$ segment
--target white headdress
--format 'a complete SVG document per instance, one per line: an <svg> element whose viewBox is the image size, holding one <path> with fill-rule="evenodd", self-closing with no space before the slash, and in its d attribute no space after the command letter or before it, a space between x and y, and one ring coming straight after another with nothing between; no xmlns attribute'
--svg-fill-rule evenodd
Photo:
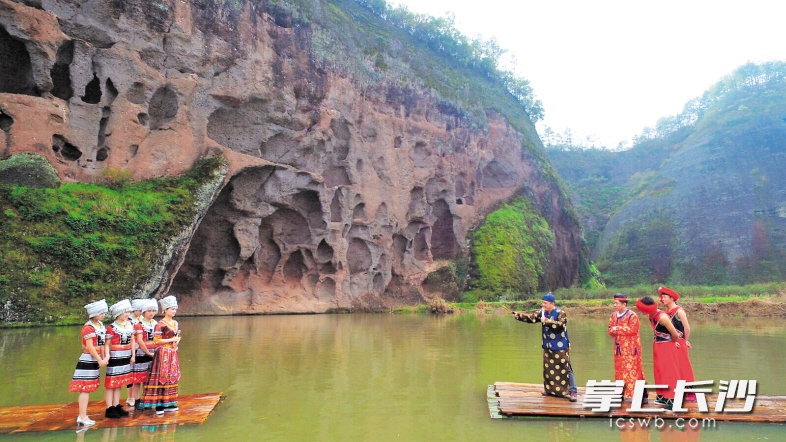
<svg viewBox="0 0 786 442"><path fill-rule="evenodd" d="M87 311L88 317L92 318L108 311L107 303L103 298L102 300L93 302L86 305L84 307Z"/></svg>
<svg viewBox="0 0 786 442"><path fill-rule="evenodd" d="M176 307L178 306L177 301L177 300L174 295L170 295L160 300L162 310L165 310L169 308Z"/></svg>
<svg viewBox="0 0 786 442"><path fill-rule="evenodd" d="M142 308L141 307L142 313L143 313L147 311L153 311L158 312L158 302L154 299L150 298L152 299L146 299L144 304Z"/></svg>
<svg viewBox="0 0 786 442"><path fill-rule="evenodd" d="M147 299L145 298L136 298L132 300L131 299L131 303L133 311L142 310L143 307L147 301Z"/></svg>
<svg viewBox="0 0 786 442"><path fill-rule="evenodd" d="M110 308L111 313L113 318L116 318L122 314L128 312L132 312L133 308L130 301L128 299L124 299L112 305Z"/></svg>

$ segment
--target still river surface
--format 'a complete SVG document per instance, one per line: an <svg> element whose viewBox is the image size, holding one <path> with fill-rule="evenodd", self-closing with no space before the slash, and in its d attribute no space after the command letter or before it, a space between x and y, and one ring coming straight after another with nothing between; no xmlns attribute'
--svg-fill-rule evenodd
<svg viewBox="0 0 786 442"><path fill-rule="evenodd" d="M659 431L629 432L610 427L609 419L521 419L490 420L486 399L486 387L496 381L541 382L540 327L515 321L508 315L461 315L455 316L356 314L334 315L180 318L184 337L180 349L182 372L180 394L224 391L226 398L201 426L93 429L79 435L72 431L0 436L3 440L26 441L99 441L166 440L203 441L268 440L303 441L492 441L515 440L551 441L680 440L786 440L786 426L773 424L734 424L718 422L715 427L694 432ZM781 320L731 319L710 321L691 319L693 328L691 357L697 380L714 380L729 379L757 379L760 394L786 394L786 331ZM0 330L0 406L64 403L76 400L77 395L66 392L80 350L79 327L48 327L44 328ZM606 334L606 319L574 316L570 318L571 353L578 386L585 386L588 379L613 379L612 339ZM652 330L642 329L645 371L650 381L652 374ZM91 399L102 399L103 387Z"/></svg>

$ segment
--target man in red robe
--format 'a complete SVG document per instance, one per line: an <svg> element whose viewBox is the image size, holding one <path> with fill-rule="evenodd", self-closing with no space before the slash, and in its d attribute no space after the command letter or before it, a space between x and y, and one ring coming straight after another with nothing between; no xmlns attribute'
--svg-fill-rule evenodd
<svg viewBox="0 0 786 442"><path fill-rule="evenodd" d="M625 384L623 394L624 400L631 401L633 396L635 380L645 380L642 357L642 349L639 336L639 317L628 308L628 300L627 295L616 293L613 300L614 311L609 318L608 333L614 340L614 354L615 380L624 380ZM647 404L647 397L645 396L643 402Z"/></svg>

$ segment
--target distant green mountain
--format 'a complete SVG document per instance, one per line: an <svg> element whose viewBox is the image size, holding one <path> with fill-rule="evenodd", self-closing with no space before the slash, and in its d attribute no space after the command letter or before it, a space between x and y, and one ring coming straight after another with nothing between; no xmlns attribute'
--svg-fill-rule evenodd
<svg viewBox="0 0 786 442"><path fill-rule="evenodd" d="M661 119L655 128L645 130L632 149L619 152L596 150L550 150L549 155L554 166L565 180L579 213L593 258L608 284L619 286L639 283L712 284L743 283L774 281L786 279L786 117L786 62L771 62L764 64L746 64L711 87L700 97L690 101L680 115Z"/></svg>

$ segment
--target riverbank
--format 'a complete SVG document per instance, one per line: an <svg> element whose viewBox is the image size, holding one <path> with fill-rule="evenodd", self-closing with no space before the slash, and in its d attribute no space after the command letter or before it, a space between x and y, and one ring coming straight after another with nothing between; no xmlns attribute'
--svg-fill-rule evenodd
<svg viewBox="0 0 786 442"><path fill-rule="evenodd" d="M683 299L679 303L691 317L711 318L716 317L728 318L759 317L779 317L786 318L786 290L782 290L776 295L744 296L706 296ZM451 303L436 297L431 303L380 310L357 310L339 309L326 312L324 314L377 313L400 314L480 314L506 315L514 311L534 311L540 307L540 300L468 303L464 302ZM605 317L612 309L612 299L570 299L558 302L558 307L565 309L571 315ZM0 323L0 328L21 328L45 325L70 326L84 323L84 319L64 320L55 324L47 323ZM179 317L189 317L189 315L180 313ZM214 315L217 317L233 315Z"/></svg>
<svg viewBox="0 0 786 442"><path fill-rule="evenodd" d="M690 315L701 317L786 317L786 290L781 290L777 295L743 296L702 296L681 299L679 303ZM423 313L433 313L437 314L456 313L509 314L513 311L532 311L540 308L540 300L535 300L502 302L450 303L440 299L436 299L429 304L393 309L392 313L406 314ZM604 315L611 311L612 299L570 299L558 302L558 307L563 308L572 315L584 315L591 316Z"/></svg>

